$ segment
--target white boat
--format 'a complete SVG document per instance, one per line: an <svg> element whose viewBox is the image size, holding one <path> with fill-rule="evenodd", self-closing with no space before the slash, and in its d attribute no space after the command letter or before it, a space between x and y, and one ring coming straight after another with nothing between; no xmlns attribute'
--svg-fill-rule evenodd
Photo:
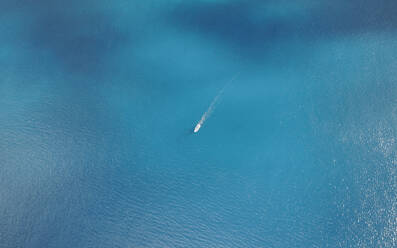
<svg viewBox="0 0 397 248"><path fill-rule="evenodd" d="M201 124L199 123L195 126L194 131L194 133L197 133L201 127Z"/></svg>

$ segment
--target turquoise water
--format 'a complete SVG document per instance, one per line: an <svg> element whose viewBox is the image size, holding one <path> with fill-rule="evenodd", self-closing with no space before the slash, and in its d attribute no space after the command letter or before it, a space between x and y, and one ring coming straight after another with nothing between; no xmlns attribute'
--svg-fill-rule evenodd
<svg viewBox="0 0 397 248"><path fill-rule="evenodd" d="M392 1L296 1L152 1L2 0L0 7L0 247L347 247L397 247L397 29L397 4ZM212 113L196 135L193 129L213 100L225 87Z"/></svg>

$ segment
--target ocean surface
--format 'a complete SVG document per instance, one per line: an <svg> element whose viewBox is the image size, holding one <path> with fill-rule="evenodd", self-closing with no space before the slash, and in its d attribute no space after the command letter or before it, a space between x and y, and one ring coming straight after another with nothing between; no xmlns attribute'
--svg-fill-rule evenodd
<svg viewBox="0 0 397 248"><path fill-rule="evenodd" d="M397 2L393 0L296 0L170 0L166 1L88 0L0 0L0 248L92 248L247 247L397 247ZM218 94L218 100L197 134L192 130Z"/></svg>

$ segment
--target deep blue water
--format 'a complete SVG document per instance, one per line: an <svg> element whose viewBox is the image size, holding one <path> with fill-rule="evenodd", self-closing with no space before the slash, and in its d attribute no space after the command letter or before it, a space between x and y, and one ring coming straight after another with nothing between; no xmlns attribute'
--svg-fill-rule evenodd
<svg viewBox="0 0 397 248"><path fill-rule="evenodd" d="M333 0L263 1L223 0L180 1L74 0L1 0L0 7L0 248L130 247L397 247L397 14L397 2L393 0ZM193 135L193 129L214 98L226 86L212 114L198 133ZM228 84L237 73L237 79Z"/></svg>

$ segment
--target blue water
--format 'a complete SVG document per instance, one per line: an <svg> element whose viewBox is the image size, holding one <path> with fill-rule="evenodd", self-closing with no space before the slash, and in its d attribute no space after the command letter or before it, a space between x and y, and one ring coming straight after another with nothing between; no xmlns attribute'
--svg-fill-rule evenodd
<svg viewBox="0 0 397 248"><path fill-rule="evenodd" d="M333 0L268 1L218 0L184 1L68 0L1 0L0 7L0 248L132 247L397 247L397 14L397 3L393 0ZM191 132L215 96L227 85L211 115L197 134ZM226 85L237 74L237 79Z"/></svg>

